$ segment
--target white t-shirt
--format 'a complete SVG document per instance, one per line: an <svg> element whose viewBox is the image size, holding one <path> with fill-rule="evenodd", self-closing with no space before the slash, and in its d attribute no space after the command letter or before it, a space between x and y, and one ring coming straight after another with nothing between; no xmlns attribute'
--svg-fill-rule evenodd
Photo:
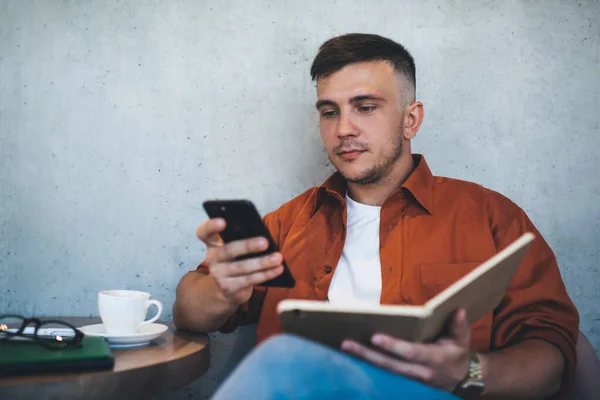
<svg viewBox="0 0 600 400"><path fill-rule="evenodd" d="M379 252L380 207L361 204L353 200L346 193L347 213L347 233L342 255L332 278L328 293L328 301L333 304L365 303L370 304L380 304L382 285L380 257Z"/></svg>

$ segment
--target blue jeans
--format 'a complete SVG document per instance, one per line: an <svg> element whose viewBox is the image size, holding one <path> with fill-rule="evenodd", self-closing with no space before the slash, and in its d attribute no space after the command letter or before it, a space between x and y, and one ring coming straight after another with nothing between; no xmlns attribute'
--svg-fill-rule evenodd
<svg viewBox="0 0 600 400"><path fill-rule="evenodd" d="M214 396L214 400L231 399L341 399L347 400L356 399L391 399L458 400L451 394L425 385L379 368L344 353L292 335L280 335L267 340L248 355L223 383Z"/></svg>

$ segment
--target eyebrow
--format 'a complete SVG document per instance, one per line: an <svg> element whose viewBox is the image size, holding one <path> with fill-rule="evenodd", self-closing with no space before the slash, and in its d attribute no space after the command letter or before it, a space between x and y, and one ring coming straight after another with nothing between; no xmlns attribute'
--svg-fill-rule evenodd
<svg viewBox="0 0 600 400"><path fill-rule="evenodd" d="M372 94L362 94L364 95L359 95L352 97L349 101L350 104L363 101L368 100L380 101L385 102L385 98ZM327 105L332 106L337 106L337 103L331 100L326 99L322 99L317 101L315 105L317 109Z"/></svg>

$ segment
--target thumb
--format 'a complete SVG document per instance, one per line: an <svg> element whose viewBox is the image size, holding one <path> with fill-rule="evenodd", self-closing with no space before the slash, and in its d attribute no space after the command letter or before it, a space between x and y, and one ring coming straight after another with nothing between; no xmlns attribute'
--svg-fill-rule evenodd
<svg viewBox="0 0 600 400"><path fill-rule="evenodd" d="M226 227L226 222L222 219L219 218L215 219L211 219L199 225L196 230L196 236L203 242L204 242L208 249L221 246L224 244L220 234Z"/></svg>
<svg viewBox="0 0 600 400"><path fill-rule="evenodd" d="M470 338L470 331L467 316L466 310L460 307L454 315L452 323L452 327L451 332L453 338L460 344L464 346L469 346Z"/></svg>

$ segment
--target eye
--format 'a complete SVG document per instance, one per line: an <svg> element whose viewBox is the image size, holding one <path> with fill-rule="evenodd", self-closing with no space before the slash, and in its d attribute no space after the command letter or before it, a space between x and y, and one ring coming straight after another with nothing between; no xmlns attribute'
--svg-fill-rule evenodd
<svg viewBox="0 0 600 400"><path fill-rule="evenodd" d="M364 113L369 113L373 111L377 108L375 105L362 105L358 107L359 112Z"/></svg>
<svg viewBox="0 0 600 400"><path fill-rule="evenodd" d="M325 118L331 118L336 116L338 111L330 109L326 109L321 111L321 116Z"/></svg>

